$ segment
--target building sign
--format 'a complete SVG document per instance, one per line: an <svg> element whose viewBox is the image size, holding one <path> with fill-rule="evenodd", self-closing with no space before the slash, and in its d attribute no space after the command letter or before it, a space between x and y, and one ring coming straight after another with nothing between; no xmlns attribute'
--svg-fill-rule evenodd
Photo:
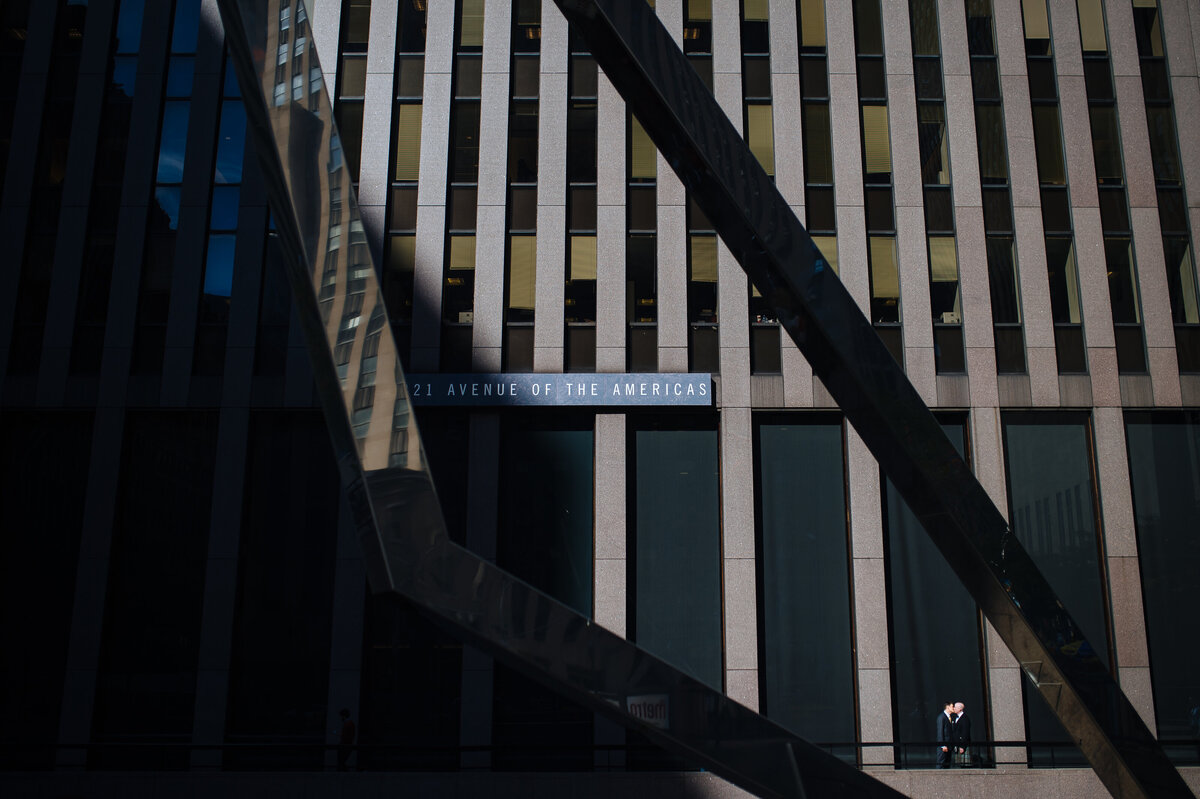
<svg viewBox="0 0 1200 799"><path fill-rule="evenodd" d="M627 697L627 712L635 718L653 727L664 729L669 729L669 696L665 694L657 694L653 695L631 696Z"/></svg>
<svg viewBox="0 0 1200 799"><path fill-rule="evenodd" d="M413 404L420 406L712 406L712 381L709 373L569 374L538 374L410 374L406 376L409 396Z"/></svg>

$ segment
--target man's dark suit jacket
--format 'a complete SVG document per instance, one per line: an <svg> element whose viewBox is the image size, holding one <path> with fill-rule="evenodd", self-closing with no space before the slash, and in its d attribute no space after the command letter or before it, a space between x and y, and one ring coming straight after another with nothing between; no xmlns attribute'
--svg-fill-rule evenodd
<svg viewBox="0 0 1200 799"><path fill-rule="evenodd" d="M966 749L970 746L971 740L971 728L970 719L964 712L956 720L952 726L952 737L955 747Z"/></svg>
<svg viewBox="0 0 1200 799"><path fill-rule="evenodd" d="M953 732L953 723L944 711L938 714L937 729L937 735L936 739L939 744L949 744L954 741Z"/></svg>

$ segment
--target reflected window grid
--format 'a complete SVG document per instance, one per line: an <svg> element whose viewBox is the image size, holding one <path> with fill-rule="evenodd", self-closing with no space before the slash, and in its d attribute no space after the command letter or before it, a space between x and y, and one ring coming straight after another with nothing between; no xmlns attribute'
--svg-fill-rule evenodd
<svg viewBox="0 0 1200 799"><path fill-rule="evenodd" d="M160 122L155 183L147 222L146 245L140 282L131 369L134 374L154 374L161 373L177 236L181 214L201 211L180 205L190 120L191 99L199 32L199 3L194 0L180 0L175 5L172 26L171 48L165 78L163 108Z"/></svg>
<svg viewBox="0 0 1200 799"><path fill-rule="evenodd" d="M1085 414L1005 412L1001 417L1009 513L1014 533L1072 615L1084 639L1103 650L1078 652L1079 657L1095 656L1105 664L1112 664L1112 639L1102 563L1103 555L1102 530L1091 421ZM1068 746L1070 740L1051 710L1024 680L1026 740L1046 744L1028 747L1029 764L1034 767L1082 765L1086 762L1078 749ZM1053 644L1070 652L1074 640L1058 640Z"/></svg>
<svg viewBox="0 0 1200 799"><path fill-rule="evenodd" d="M33 157L32 195L29 199L30 211L22 221L25 244L23 251L18 248L20 263L5 267L19 272L16 292L13 334L9 346L8 371L14 374L33 375L39 370L44 338L46 312L50 306L51 268L57 252L58 226L66 181L67 163L73 128L75 96L80 80L83 32L87 23L88 7L59 3L50 46L50 61L46 76L45 100L40 109L40 125ZM14 153L13 157L28 158L28 153ZM21 114L23 110L13 107L14 114ZM12 35L6 29L5 40ZM1 134L8 140L8 130Z"/></svg>
<svg viewBox="0 0 1200 799"><path fill-rule="evenodd" d="M83 265L76 301L69 370L72 375L97 375L100 369L116 245L118 216L124 189L124 167L129 137L145 0L121 0L117 13L115 46L108 62L110 76L106 86L97 139L97 148ZM4 167L0 165L0 186L4 178ZM0 160L7 154L0 152Z"/></svg>

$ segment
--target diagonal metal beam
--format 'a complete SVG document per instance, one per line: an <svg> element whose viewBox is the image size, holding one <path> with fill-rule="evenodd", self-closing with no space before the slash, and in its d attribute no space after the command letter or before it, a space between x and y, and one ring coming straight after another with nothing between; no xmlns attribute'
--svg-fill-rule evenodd
<svg viewBox="0 0 1200 799"><path fill-rule="evenodd" d="M333 247L332 225L353 231L360 220L325 90L309 95L307 79L293 102L287 77L283 94L275 95L281 0L217 0L245 101L250 133L263 171L279 235L287 256L287 270L344 487L352 509L373 590L397 592L462 639L479 646L517 670L643 734L747 790L768 797L899 797L898 793L611 632L448 539L437 499L418 440L408 448L419 456L404 464L390 463L393 436L411 435L416 428L396 426L408 404L403 376L369 253L346 235ZM629 711L638 698L649 696L667 697L666 727L649 725ZM328 252L339 255L332 283L326 272ZM372 358L371 381L361 381L363 357ZM337 198L343 208L335 223L330 200ZM319 69L313 47L308 47L308 67ZM290 11L298 21L303 0L295 0Z"/></svg>
<svg viewBox="0 0 1200 799"><path fill-rule="evenodd" d="M1082 643L1082 634L980 484L957 453L926 406L762 168L647 3L636 0L555 0L722 238L762 294L773 304L778 318L964 584L1114 797L1192 797L1191 792L1102 662L1087 645L1064 649L1055 639Z"/></svg>

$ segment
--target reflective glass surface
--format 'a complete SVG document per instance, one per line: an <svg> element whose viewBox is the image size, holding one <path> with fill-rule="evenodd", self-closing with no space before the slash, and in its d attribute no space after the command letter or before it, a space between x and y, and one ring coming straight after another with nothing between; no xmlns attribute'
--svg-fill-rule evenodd
<svg viewBox="0 0 1200 799"><path fill-rule="evenodd" d="M1200 615L1180 611L1194 602L1189 596L1200 566L1200 536L1196 535L1195 522L1200 513L1200 415L1194 412L1172 413L1130 413L1126 417L1126 432L1151 669L1154 691L1155 718L1159 740L1200 739L1200 672L1194 667L1200 655ZM1178 764L1193 765L1200 763L1200 754L1194 745L1166 745L1167 752Z"/></svg>

